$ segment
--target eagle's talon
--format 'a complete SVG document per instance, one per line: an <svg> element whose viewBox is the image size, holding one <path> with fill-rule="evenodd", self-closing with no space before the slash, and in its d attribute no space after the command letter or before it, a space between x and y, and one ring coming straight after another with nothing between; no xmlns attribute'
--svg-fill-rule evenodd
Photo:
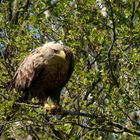
<svg viewBox="0 0 140 140"><path fill-rule="evenodd" d="M45 104L44 107L50 114L55 114L53 115L59 114L63 114L63 110L61 105L53 105Z"/></svg>
<svg viewBox="0 0 140 140"><path fill-rule="evenodd" d="M60 105L52 105L51 110L50 108L50 113L55 115L58 114L62 114L63 112L62 106Z"/></svg>

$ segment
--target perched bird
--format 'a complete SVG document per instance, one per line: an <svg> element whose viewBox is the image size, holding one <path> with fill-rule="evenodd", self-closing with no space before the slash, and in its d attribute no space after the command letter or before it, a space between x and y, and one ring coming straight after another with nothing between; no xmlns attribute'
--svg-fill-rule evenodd
<svg viewBox="0 0 140 140"><path fill-rule="evenodd" d="M60 94L62 89L66 84L70 78L71 74L72 74L74 65L73 64L74 59L73 58L73 54L70 49L66 46L62 45L58 43L47 43L40 47L39 47L33 50L21 63L15 74L14 79L14 86L17 91L22 91L26 95L22 97L25 98L26 96L26 100L30 100L35 97L37 97L38 98L40 103L43 104L45 108L52 112L61 108L61 105L59 104L60 100ZM53 105L50 106L47 102L48 97L52 100L53 104Z"/></svg>

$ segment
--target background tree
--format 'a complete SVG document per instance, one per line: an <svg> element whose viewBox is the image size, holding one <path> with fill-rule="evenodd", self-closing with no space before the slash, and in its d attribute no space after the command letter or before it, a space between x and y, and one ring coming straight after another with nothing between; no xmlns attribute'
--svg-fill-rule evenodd
<svg viewBox="0 0 140 140"><path fill-rule="evenodd" d="M31 0L9 0L11 1L4 0L0 2L0 71L0 134L2 139L11 138L17 138L15 139L32 137L35 139L87 139L125 139L129 138L134 139L139 139L140 133L140 115L139 111L140 107L140 74L139 69L140 51L139 47L140 41L140 2L133 0L46 0L39 1ZM60 41L71 47L75 55L75 69L71 79L62 92L66 94L61 95L61 101L64 109L64 115L58 115L54 116L46 113L41 106L35 106L36 99L29 104L18 102L18 100L22 95L22 93L18 93L13 90L9 90L10 84L19 62L33 49L48 41Z"/></svg>

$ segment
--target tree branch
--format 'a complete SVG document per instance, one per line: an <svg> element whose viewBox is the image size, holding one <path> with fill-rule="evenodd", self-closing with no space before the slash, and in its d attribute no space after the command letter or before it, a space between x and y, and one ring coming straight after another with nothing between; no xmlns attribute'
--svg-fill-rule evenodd
<svg viewBox="0 0 140 140"><path fill-rule="evenodd" d="M116 133L121 133L125 132L135 135L140 136L140 131L134 130L136 129L127 128L127 127L122 125L119 123L114 122L109 120L107 117L108 116L103 116L106 118L101 118L102 116L98 114L89 114L85 112L71 111L67 110L63 110L63 114L62 112L61 117L62 118L68 115L73 116L75 116L88 117L88 118L98 120L99 118L103 119L99 122L102 124L100 125L104 127L102 128L103 127L98 128L96 127L86 126L82 124L77 124L75 123L75 124L80 126L84 128L86 128L90 130L97 129L99 131L104 131ZM19 105L24 105L30 107L37 108L41 107L43 110L43 106L37 105L33 105L25 103L21 103L17 102L14 104ZM10 121L4 122L3 121L0 125L1 126L11 122L13 122L13 120ZM110 128L106 127L108 126L112 127ZM68 122L70 123L74 123L75 122ZM59 113L58 115L60 115ZM65 123L67 123L66 121ZM105 125L104 123L105 121Z"/></svg>
<svg viewBox="0 0 140 140"><path fill-rule="evenodd" d="M110 10L110 15L112 23L112 27L113 37L112 43L108 51L108 56L109 66L112 78L116 86L119 88L119 84L115 75L113 71L111 59L111 52L114 46L117 39L116 30L116 25L114 17L114 13L112 5L110 1L111 0L106 1L106 2Z"/></svg>

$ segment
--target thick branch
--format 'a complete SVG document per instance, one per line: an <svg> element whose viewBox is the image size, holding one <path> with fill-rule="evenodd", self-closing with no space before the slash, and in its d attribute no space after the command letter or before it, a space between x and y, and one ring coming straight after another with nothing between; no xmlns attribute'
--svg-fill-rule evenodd
<svg viewBox="0 0 140 140"><path fill-rule="evenodd" d="M138 131L134 129L130 129L126 127L119 124L120 123L113 122L109 122L108 125L111 125L115 127L120 129L121 130L122 128L122 132L127 132L131 134L133 134L139 136L140 136L140 131Z"/></svg>

